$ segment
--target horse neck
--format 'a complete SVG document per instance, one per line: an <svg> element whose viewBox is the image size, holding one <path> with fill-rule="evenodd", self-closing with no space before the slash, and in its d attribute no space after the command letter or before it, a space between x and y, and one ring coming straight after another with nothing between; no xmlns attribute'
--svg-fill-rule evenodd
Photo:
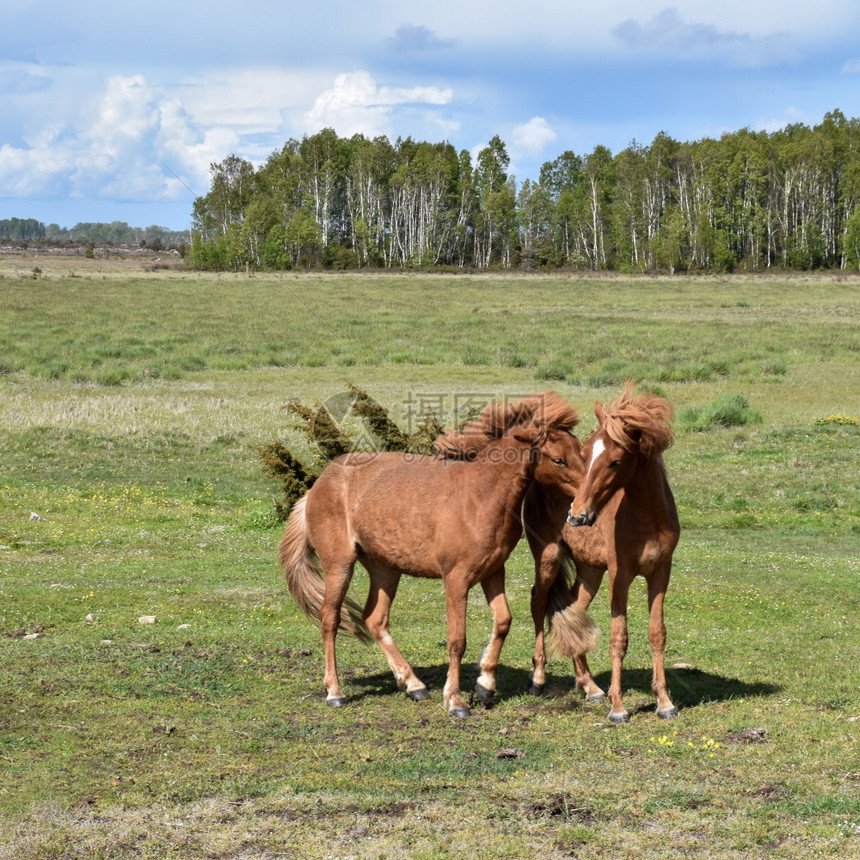
<svg viewBox="0 0 860 860"><path fill-rule="evenodd" d="M677 512L672 493L670 489L662 456L658 455L650 458L642 458L629 482L624 488L625 495L643 516L647 516L659 523L665 524L672 529L677 523Z"/></svg>
<svg viewBox="0 0 860 860"><path fill-rule="evenodd" d="M479 453L474 462L485 466L491 478L486 479L495 486L494 495L507 506L516 506L517 510L526 492L533 481L533 470L530 463L530 446L509 436L505 436L500 439L492 441Z"/></svg>

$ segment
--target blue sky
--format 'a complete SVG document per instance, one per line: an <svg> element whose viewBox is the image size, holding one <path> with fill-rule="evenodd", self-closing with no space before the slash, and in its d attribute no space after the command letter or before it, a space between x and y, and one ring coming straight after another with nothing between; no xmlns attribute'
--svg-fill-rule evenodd
<svg viewBox="0 0 860 860"><path fill-rule="evenodd" d="M505 142L517 180L537 177L541 164L568 149L582 155L603 144L616 153L634 139L647 145L660 130L683 142L746 128L772 131L797 122L815 126L830 109L860 118L860 5L854 0L825 0L788 7L783 0L697 0L675 5L647 0L595 3L536 0L526 4L437 0L433 3L264 0L118 4L19 0L5 14L0 36L0 218L19 217L70 226L80 221L125 221L134 226L157 224L174 229L189 227L193 198L209 189L209 165L234 153L258 164L286 141L332 126L341 137L359 133L449 142L476 153L497 133Z"/></svg>

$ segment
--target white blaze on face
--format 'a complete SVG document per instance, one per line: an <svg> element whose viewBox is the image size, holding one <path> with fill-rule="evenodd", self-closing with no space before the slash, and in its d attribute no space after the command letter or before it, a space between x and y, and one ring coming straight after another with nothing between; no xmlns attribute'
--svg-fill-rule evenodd
<svg viewBox="0 0 860 860"><path fill-rule="evenodd" d="M591 456L587 473L585 478L587 479L597 459L605 451L605 444L603 440L599 438L594 443L592 447Z"/></svg>

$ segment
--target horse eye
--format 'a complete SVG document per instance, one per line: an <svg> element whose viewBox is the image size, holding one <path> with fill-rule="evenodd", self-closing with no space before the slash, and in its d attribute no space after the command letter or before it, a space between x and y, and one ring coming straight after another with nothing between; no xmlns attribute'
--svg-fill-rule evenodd
<svg viewBox="0 0 860 860"><path fill-rule="evenodd" d="M609 468L613 469L617 469L620 465L621 462L619 458L619 460L614 460L610 462L609 467Z"/></svg>
<svg viewBox="0 0 860 860"><path fill-rule="evenodd" d="M558 466L563 466L565 465L565 461L561 458L553 458L553 463Z"/></svg>

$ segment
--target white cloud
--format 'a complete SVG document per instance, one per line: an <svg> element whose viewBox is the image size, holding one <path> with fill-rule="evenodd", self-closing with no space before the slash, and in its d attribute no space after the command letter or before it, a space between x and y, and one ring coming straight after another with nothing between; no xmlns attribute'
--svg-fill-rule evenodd
<svg viewBox="0 0 860 860"><path fill-rule="evenodd" d="M617 151L635 137L646 142L661 128L679 140L744 127L782 127L794 114L811 123L836 106L851 114L860 62L850 39L860 25L857 0L816 0L816 4L785 4L784 0L621 0L607 5L538 0L499 11L496 3L443 0L420 8L384 0L353 4L250 4L245 15L205 14L211 5L195 0L171 7L171 27L163 27L163 16L141 16L132 6L113 5L109 15L93 0L71 5L44 0L35 16L31 0L22 0L8 9L0 35L0 196L43 200L47 219L71 199L90 204L90 212L135 210L116 200L153 201L186 219L192 195L208 191L209 165L233 153L258 164L287 140L331 125L342 137L357 132L435 140L445 137L459 148L498 133L507 143L515 175L535 176L541 161L567 149L588 152L599 142ZM746 69L783 63L760 76ZM756 123L763 104L774 120ZM532 118L518 125L525 104ZM681 74L672 59L689 63ZM299 34L286 43L283 33Z"/></svg>
<svg viewBox="0 0 860 860"><path fill-rule="evenodd" d="M314 98L331 81L331 73L309 70L301 71L271 66L249 66L242 68L228 68L186 78L176 92L184 108L197 124L203 127L228 126L244 134L262 134L282 131L284 115L304 111Z"/></svg>
<svg viewBox="0 0 860 860"><path fill-rule="evenodd" d="M392 114L395 108L419 105L446 105L454 98L451 88L423 87L408 88L379 86L373 76L364 70L337 75L332 87L319 95L311 108L305 115L305 130L315 132L324 127L333 127L339 135L347 137L359 133L371 136L389 133Z"/></svg>
<svg viewBox="0 0 860 860"><path fill-rule="evenodd" d="M92 152L103 152L106 157L116 159L136 148L141 140L149 136L157 125L158 114L155 102L157 95L140 74L132 77L113 76L107 82L105 93L95 107L95 118L85 133Z"/></svg>
<svg viewBox="0 0 860 860"><path fill-rule="evenodd" d="M367 71L341 75L322 93L321 73L251 68L186 79L179 87L152 86L143 74L108 76L89 100L79 97L85 89L74 75L62 79L53 92L47 87L26 102L30 129L17 142L0 145L0 196L24 197L37 195L100 200L188 200L209 190L209 166L232 153L259 163L290 136L334 126L340 135L389 133L396 111L407 110L423 124L452 131L456 126L437 109L451 102L453 91L430 86L404 87L381 86ZM34 85L27 74L7 76L24 93ZM70 106L66 112L48 110L60 100ZM67 94L77 94L73 110Z"/></svg>
<svg viewBox="0 0 860 860"><path fill-rule="evenodd" d="M540 116L534 116L527 123L513 127L511 138L511 150L518 155L520 154L539 155L549 145L557 140L558 136L546 120Z"/></svg>
<svg viewBox="0 0 860 860"><path fill-rule="evenodd" d="M209 166L224 159L228 154L236 152L240 148L241 138L235 130L225 126L216 126L201 132L192 122L178 99L170 99L160 104L160 117L154 141L154 148L163 164L171 174L176 173L184 178L176 183L183 185L196 196L207 193L209 184ZM181 197L182 192L177 189Z"/></svg>
<svg viewBox="0 0 860 860"><path fill-rule="evenodd" d="M105 83L103 91L72 120L51 122L30 136L25 146L4 145L0 150L0 196L49 195L111 200L175 199L190 195L184 184L206 190L209 161L224 158L223 143L236 141L235 132L213 129L204 133L195 128L176 102L166 101L162 90L150 86L142 75L110 77Z"/></svg>

